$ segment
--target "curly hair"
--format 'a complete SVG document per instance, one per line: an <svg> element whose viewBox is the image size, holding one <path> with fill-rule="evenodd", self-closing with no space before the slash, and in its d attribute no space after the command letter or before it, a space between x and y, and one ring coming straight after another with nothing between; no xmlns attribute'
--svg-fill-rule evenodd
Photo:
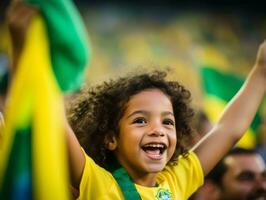
<svg viewBox="0 0 266 200"><path fill-rule="evenodd" d="M170 98L173 108L176 125L177 142L175 152L169 162L171 164L176 163L178 155L186 156L187 150L183 142L184 138L191 135L193 132L191 125L192 118L194 114L193 110L189 105L191 99L191 95L189 91L185 89L182 85L175 81L167 81L166 78L167 73L164 71L156 71L158 70L152 72L132 75L114 80L110 80L92 88L86 87L81 93L72 103L68 115L68 120L85 152L99 165L107 169L113 163L115 158L113 153L105 148L104 142L106 135L112 132L119 136L119 121L123 115L127 103L132 96L144 90L156 88L160 90Z"/></svg>

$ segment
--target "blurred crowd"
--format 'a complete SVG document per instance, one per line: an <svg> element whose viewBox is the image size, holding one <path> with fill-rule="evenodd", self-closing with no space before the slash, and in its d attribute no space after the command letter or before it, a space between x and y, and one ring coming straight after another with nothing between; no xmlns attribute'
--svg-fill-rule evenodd
<svg viewBox="0 0 266 200"><path fill-rule="evenodd" d="M254 60L253 53L266 34L266 16L254 13L243 13L240 11L223 11L183 9L171 9L167 7L158 8L121 6L107 5L93 7L85 6L81 3L79 6L89 32L93 47L93 59L88 70L87 75L88 81L95 82L111 76L115 76L120 72L131 70L134 66L170 67L175 71L174 76L188 87L192 91L194 98L196 104L200 104L202 100L200 79L198 70L201 65L207 63L213 65L218 68L245 76L250 68ZM0 54L5 53L7 49L7 38L6 29L2 22L0 26ZM1 56L1 64L5 61L5 57Z"/></svg>
<svg viewBox="0 0 266 200"><path fill-rule="evenodd" d="M258 45L262 41L266 34L266 15L254 12L243 12L240 8L235 10L221 9L216 10L208 9L178 8L164 7L134 6L123 4L121 6L109 4L98 4L91 7L83 1L77 1L83 18L86 24L92 45L93 51L93 58L89 65L86 75L88 82L96 83L108 78L116 76L126 71L132 71L132 68L146 68L148 67L169 68L173 71L172 78L176 79L183 83L192 92L194 105L202 108L203 96L203 91L199 69L203 66L211 66L223 71L245 77L254 62L254 53ZM7 56L8 48L8 36L6 26L3 21L0 25L0 86L1 94L5 92L5 87L8 76L6 75L8 62ZM3 106L0 102L0 110Z"/></svg>
<svg viewBox="0 0 266 200"><path fill-rule="evenodd" d="M103 74L110 73L111 76L135 66L158 66L163 67L168 66L173 68L175 72L175 77L191 89L196 103L201 100L200 81L198 70L201 65L207 63L213 65L217 68L242 75L246 75L254 60L252 54L256 49L257 45L263 40L266 32L266 17L237 13L221 13L213 11L189 10L191 11L179 10L170 10L166 8L151 10L143 8L125 8L108 6L97 9L84 9L83 12L93 44L94 58L92 63L88 72L88 79L93 81Z"/></svg>

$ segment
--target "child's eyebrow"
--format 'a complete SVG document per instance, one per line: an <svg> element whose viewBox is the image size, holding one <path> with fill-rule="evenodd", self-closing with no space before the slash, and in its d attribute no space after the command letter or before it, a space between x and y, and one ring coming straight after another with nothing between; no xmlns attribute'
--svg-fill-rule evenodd
<svg viewBox="0 0 266 200"><path fill-rule="evenodd" d="M135 111L127 116L127 118L129 118L134 115L139 114L148 115L149 112L147 111L142 110L138 110L136 111Z"/></svg>
<svg viewBox="0 0 266 200"><path fill-rule="evenodd" d="M162 113L163 116L170 115L174 116L174 114L173 113L169 111L166 111Z"/></svg>
<svg viewBox="0 0 266 200"><path fill-rule="evenodd" d="M135 111L127 116L127 118L129 118L134 115L139 114L147 115L151 112L143 110L138 110L136 111ZM164 113L163 111L161 115L164 116L170 115L174 117L174 114L172 112L168 111L164 111Z"/></svg>

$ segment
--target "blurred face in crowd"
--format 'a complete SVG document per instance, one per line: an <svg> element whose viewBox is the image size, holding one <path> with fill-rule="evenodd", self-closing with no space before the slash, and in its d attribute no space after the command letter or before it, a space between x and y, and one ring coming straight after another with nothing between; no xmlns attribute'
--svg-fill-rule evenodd
<svg viewBox="0 0 266 200"><path fill-rule="evenodd" d="M231 155L226 158L225 162L228 167L228 169L224 175L222 181L222 195L221 199L224 200L266 200L266 169L265 164L263 160L260 155L254 154L245 154L243 155Z"/></svg>

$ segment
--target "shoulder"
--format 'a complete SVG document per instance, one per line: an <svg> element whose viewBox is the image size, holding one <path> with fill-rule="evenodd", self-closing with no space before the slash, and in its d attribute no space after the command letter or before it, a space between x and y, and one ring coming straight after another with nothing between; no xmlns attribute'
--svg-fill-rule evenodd
<svg viewBox="0 0 266 200"><path fill-rule="evenodd" d="M106 196L106 194L109 194L116 195L120 196L120 192L116 182L114 178L111 173L106 170L95 163L93 159L91 158L83 151L85 155L85 166L82 175L79 191L79 199L92 199L99 198Z"/></svg>
<svg viewBox="0 0 266 200"><path fill-rule="evenodd" d="M198 171L203 177L203 173L201 165L198 157L193 151L189 151L187 155L183 156L182 155L180 156L179 157L176 164L175 164L177 169L182 169L187 170L192 169Z"/></svg>
<svg viewBox="0 0 266 200"><path fill-rule="evenodd" d="M176 191L182 195L185 199L189 197L193 192L203 184L204 178L203 171L199 160L197 156L194 152L190 151L186 156L179 156L179 157L176 163L168 164L165 168L158 176L159 181L162 182L167 181L171 189L171 191Z"/></svg>
<svg viewBox="0 0 266 200"><path fill-rule="evenodd" d="M183 156L179 156L176 162L169 164L168 164L163 172L173 172L179 174L184 172L188 174L194 173L198 172L196 173L200 174L198 175L203 177L203 173L201 165L199 160L197 156L193 151L189 151L187 155Z"/></svg>
<svg viewBox="0 0 266 200"><path fill-rule="evenodd" d="M111 173L105 169L101 167L97 164L96 164L94 160L87 155L83 149L82 150L85 157L85 164L83 172L82 179L87 177L87 176L95 178L98 177L103 178L107 178L107 180L111 179L114 180L114 179Z"/></svg>

